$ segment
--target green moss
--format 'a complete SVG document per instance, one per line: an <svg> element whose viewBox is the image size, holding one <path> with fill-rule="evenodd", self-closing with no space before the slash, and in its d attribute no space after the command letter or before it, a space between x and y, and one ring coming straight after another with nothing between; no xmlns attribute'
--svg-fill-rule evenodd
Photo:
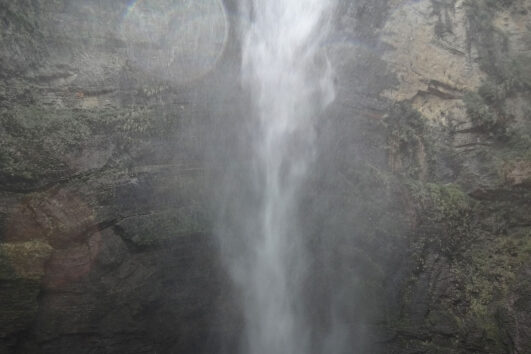
<svg viewBox="0 0 531 354"><path fill-rule="evenodd" d="M471 280L467 285L468 294L477 294L478 296L471 296L471 304L474 312L480 315L488 314L486 306L493 301L507 293L512 282L516 277L516 272L524 265L525 261L530 259L531 253L531 230L517 232L504 237L497 237L483 247L469 250L466 254L473 265L475 269L469 269L471 271Z"/></svg>
<svg viewBox="0 0 531 354"><path fill-rule="evenodd" d="M460 348L471 330L478 336L478 341L485 352L507 352L507 335L500 317L507 305L507 300L513 292L522 270L531 259L531 228L524 227L505 230L505 235L493 230L494 234L481 229L480 225L473 226L478 232L475 239L465 247L461 247L453 253L454 257L447 253L445 258L449 261L449 273L444 277L457 291L447 292L444 297L429 298L429 313L422 323L412 323L405 317L395 324L401 328L413 327L412 331L416 331L420 328L425 328L432 339L433 333L453 334L456 341L455 348ZM418 199L424 200L423 205L444 205L453 206L457 209L469 208L471 203L456 186L415 186ZM412 273L404 292L402 303L417 306L412 302L417 297L419 281L426 282L430 278L420 278L434 273L434 268L424 269L420 268ZM421 259L424 254L440 254L439 244L432 243L432 250L428 248L430 236L426 231L432 231L439 237L447 237L436 228L421 227L416 244L424 243L422 250L417 254ZM504 205L496 205L489 209L484 205L475 204L472 206L474 215L497 213L504 210ZM461 214L454 212L448 212L448 207L431 207L453 219ZM445 217L441 218L437 217L438 223L446 223ZM454 345L449 341L448 346ZM427 212L428 217L433 214Z"/></svg>
<svg viewBox="0 0 531 354"><path fill-rule="evenodd" d="M175 133L179 126L179 121L174 112L166 112L161 107L142 108L84 110L66 109L53 109L31 105L29 106L14 106L0 113L0 164L0 181L8 184L12 182L20 183L22 182L33 183L49 179L55 179L70 174L68 161L65 160L68 156L84 150L87 145L94 144L94 136L107 137L109 143L124 151L129 150L141 141L155 137L163 137Z"/></svg>
<svg viewBox="0 0 531 354"><path fill-rule="evenodd" d="M431 3L432 3L433 13L437 18L437 22L434 29L435 34L437 37L441 37L447 33L453 33L453 25L452 16L455 12L455 4L456 0L453 0L449 2L443 2L436 0L432 0Z"/></svg>
<svg viewBox="0 0 531 354"><path fill-rule="evenodd" d="M393 171L409 177L423 179L428 173L428 166L425 157L430 156L432 152L432 147L429 141L427 125L424 117L408 103L399 103L394 105L387 116L383 119L384 128L387 133L387 148L389 155L389 163Z"/></svg>
<svg viewBox="0 0 531 354"><path fill-rule="evenodd" d="M406 103L398 103L393 106L390 112L386 117L384 121L386 127L392 135L396 137L401 141L406 143L414 141L418 136L425 132L426 128L424 119L420 113L410 105Z"/></svg>
<svg viewBox="0 0 531 354"><path fill-rule="evenodd" d="M414 181L408 181L407 185L414 198L419 204L421 209L434 211L432 221L440 221L448 218L461 216L463 210L469 210L471 201L469 197L463 192L459 186L453 184L441 185L433 183L422 183Z"/></svg>
<svg viewBox="0 0 531 354"><path fill-rule="evenodd" d="M531 136L524 134L513 134L511 138L508 142L506 146L501 147L496 153L498 158L503 161L518 160L531 161Z"/></svg>
<svg viewBox="0 0 531 354"><path fill-rule="evenodd" d="M503 236L494 237L466 250L461 261L455 263L454 268L464 287L464 299L468 305L468 310L466 314L467 321L474 324L483 331L489 346L498 350L504 348L504 337L497 318L499 309L505 307L505 302L517 278L516 274L531 258L531 230L525 229Z"/></svg>
<svg viewBox="0 0 531 354"><path fill-rule="evenodd" d="M513 1L476 0L469 0L465 2L467 16L469 24L468 34L469 51L473 44L478 51L481 69L489 75L477 92L471 92L464 95L464 100L468 114L477 129L498 139L507 140L511 134L510 125L512 118L505 110L505 100L518 92L531 89L531 65L529 56L520 54L514 56L510 51L506 34L492 24L497 12L512 5Z"/></svg>
<svg viewBox="0 0 531 354"><path fill-rule="evenodd" d="M407 185L416 208L417 220L416 232L413 238L411 247L418 262L418 271L422 271L425 260L424 256L434 251L440 252L451 258L456 254L458 250L464 247L474 239L473 220L473 201L457 186L452 184L442 185L431 183L422 183L409 181Z"/></svg>
<svg viewBox="0 0 531 354"><path fill-rule="evenodd" d="M467 40L469 52L471 51L471 47L474 45L479 54L480 65L482 69L490 75L497 77L503 74L500 69L501 64L506 58L506 54L508 50L508 41L506 35L494 26L493 21L498 11L511 5L512 0L503 1L491 0L466 0L465 5L468 22L467 33Z"/></svg>

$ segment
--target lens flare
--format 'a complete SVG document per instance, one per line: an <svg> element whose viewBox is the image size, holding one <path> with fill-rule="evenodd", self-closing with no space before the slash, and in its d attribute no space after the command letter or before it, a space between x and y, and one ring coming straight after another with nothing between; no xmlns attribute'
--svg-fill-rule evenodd
<svg viewBox="0 0 531 354"><path fill-rule="evenodd" d="M204 76L214 68L222 55L227 41L229 25L224 7L220 0L157 0L151 1L137 0L129 3L123 17L120 28L120 34L127 46L127 52L129 60L133 67L160 78L183 84L196 80Z"/></svg>

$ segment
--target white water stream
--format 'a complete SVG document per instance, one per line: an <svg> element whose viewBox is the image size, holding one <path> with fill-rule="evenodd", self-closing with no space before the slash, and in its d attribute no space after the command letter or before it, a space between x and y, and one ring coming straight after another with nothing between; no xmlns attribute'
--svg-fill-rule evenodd
<svg viewBox="0 0 531 354"><path fill-rule="evenodd" d="M254 354L292 354L309 352L310 327L306 325L304 310L301 299L304 295L300 285L305 277L306 253L297 215L300 202L300 193L315 154L314 141L314 128L315 120L326 106L334 99L334 93L330 66L321 48L323 39L326 35L331 8L330 0L242 0L242 12L247 20L241 25L242 43L242 74L243 86L250 95L253 109L250 119L257 119L253 153L253 185L258 186L260 203L253 215L247 215L258 228L246 235L246 246L236 262L231 265L232 275L238 288L243 294L243 303L245 318L245 337L242 352Z"/></svg>

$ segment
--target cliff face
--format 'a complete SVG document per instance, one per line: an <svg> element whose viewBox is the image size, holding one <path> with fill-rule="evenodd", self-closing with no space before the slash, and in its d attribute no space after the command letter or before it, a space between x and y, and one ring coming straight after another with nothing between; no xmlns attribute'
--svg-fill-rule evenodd
<svg viewBox="0 0 531 354"><path fill-rule="evenodd" d="M198 104L209 94L201 86L188 83L186 88L171 78L164 80L136 64L129 53L141 44L126 41L120 33L128 2L68 1L1 1L0 8L2 27L0 60L2 69L0 135L0 221L1 227L0 262L0 352L42 353L139 352L195 351L195 347L206 344L216 322L219 266L214 255L214 242L208 235L207 210L204 205L204 169L201 162L202 128L209 120L206 107Z"/></svg>
<svg viewBox="0 0 531 354"><path fill-rule="evenodd" d="M369 256L378 269L380 290L369 291L371 300L384 293L379 305L388 310L374 319L376 329L385 322L385 339L379 338L385 352L527 352L530 347L529 249L530 231L529 115L531 74L529 19L530 3L525 1L388 1L345 5L341 23L346 23L357 43L350 51L354 57L336 59L352 66L339 73L339 102L354 108L350 114L340 109L337 117L352 128L345 135L347 151L340 164L332 167L331 171L340 172L341 191L355 191L350 200L355 206L340 224L351 226L354 236L345 236L356 251ZM330 141L343 134L331 128ZM357 116L357 123L346 123L347 116ZM355 66L365 66L357 75ZM360 264L360 256L351 264Z"/></svg>
<svg viewBox="0 0 531 354"><path fill-rule="evenodd" d="M329 197L347 214L335 225L341 225L338 252L351 249L342 267L352 269L364 281L350 292L360 308L342 306L354 314L366 315L366 324L376 336L372 342L383 352L527 352L530 347L529 288L530 255L529 118L531 73L529 19L530 3L525 1L377 1L343 5L337 31L351 39L334 57L338 71L338 98L325 142L324 159L335 156L337 161L327 163L331 173L322 179L328 190L342 193L341 197ZM367 303L384 310L380 313L365 309ZM323 221L329 219L323 211Z"/></svg>
<svg viewBox="0 0 531 354"><path fill-rule="evenodd" d="M0 67L0 353L90 353L215 352L222 343L230 353L237 340L240 323L211 233L216 213L212 196L216 194L224 161L216 161L218 147L228 151L244 119L238 77L237 45L218 36L210 37L200 51L209 53L200 66L192 65L181 75L164 75L162 59L169 54L146 42L142 35L127 37L134 29L127 19L135 14L126 1L0 1ZM359 352L463 352L526 353L531 347L531 154L531 38L529 1L448 0L340 2L334 28L326 47L335 70L337 97L317 126L319 154L305 198L303 218L313 258L308 305L315 308L312 319L326 330L338 319L345 322ZM227 27L233 4L227 0L227 21L222 22L216 8L206 8L220 32L232 36ZM154 69L138 58L154 54ZM177 47L171 55L185 57ZM192 40L189 32L176 37Z"/></svg>

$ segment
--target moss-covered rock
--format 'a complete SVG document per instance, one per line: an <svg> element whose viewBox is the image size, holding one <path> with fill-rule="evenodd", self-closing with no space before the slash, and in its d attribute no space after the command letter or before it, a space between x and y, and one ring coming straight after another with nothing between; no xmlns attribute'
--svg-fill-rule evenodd
<svg viewBox="0 0 531 354"><path fill-rule="evenodd" d="M38 298L41 288L41 281L45 274L45 265L49 258L53 249L46 243L39 241L30 241L21 243L0 243L0 301L2 305L0 308L0 339L15 335L24 330L34 322L38 312Z"/></svg>

